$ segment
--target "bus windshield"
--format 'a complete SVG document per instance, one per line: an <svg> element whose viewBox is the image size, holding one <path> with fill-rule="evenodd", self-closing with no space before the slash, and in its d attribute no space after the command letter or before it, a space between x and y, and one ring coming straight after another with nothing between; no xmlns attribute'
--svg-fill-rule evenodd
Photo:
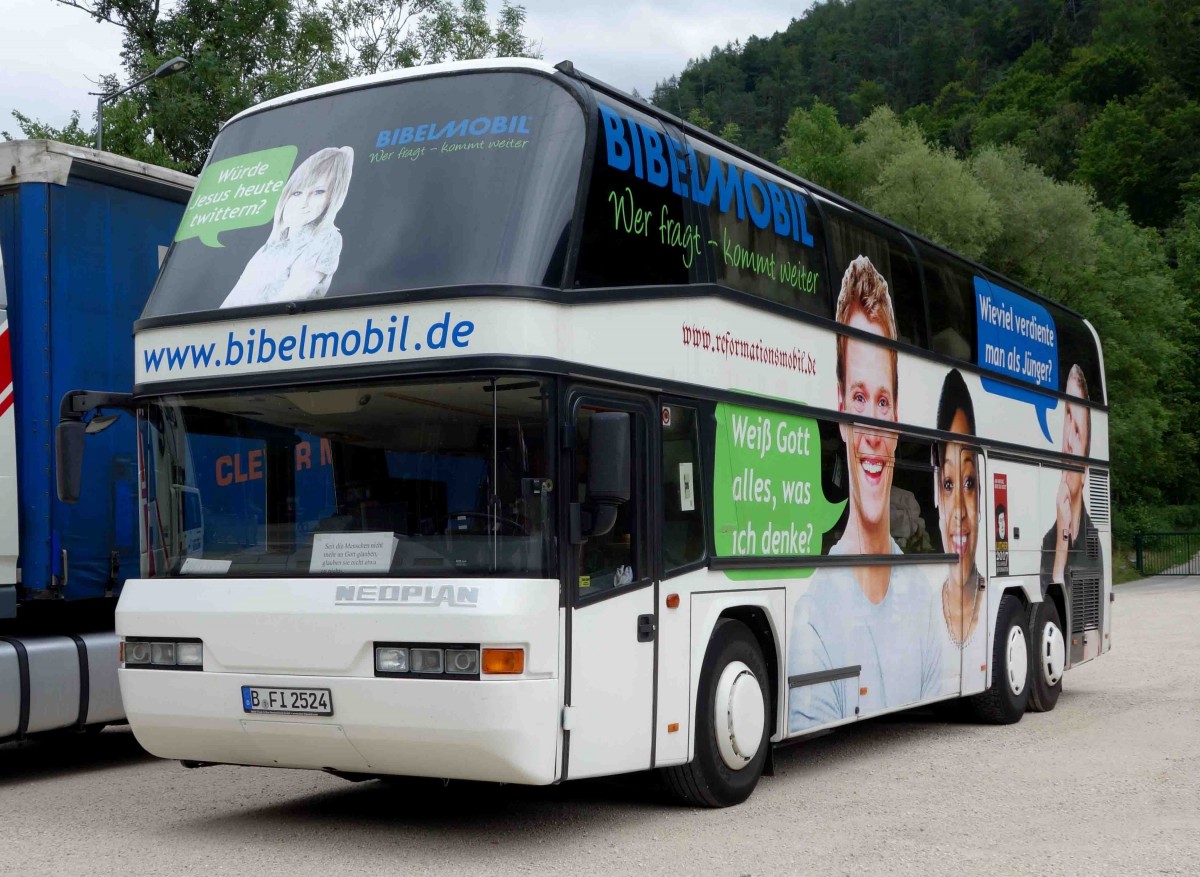
<svg viewBox="0 0 1200 877"><path fill-rule="evenodd" d="M227 125L214 144L144 314L146 318L356 295L468 284L494 284L561 287L586 132L584 113L572 93L545 76L515 70L408 79L319 96L254 112Z"/></svg>
<svg viewBox="0 0 1200 877"><path fill-rule="evenodd" d="M216 396L159 398L141 409L140 430L146 473L146 575L306 576L328 574L444 577L467 575L545 577L552 568L552 508L549 427L550 383L532 377L492 377L470 380L243 392Z"/></svg>

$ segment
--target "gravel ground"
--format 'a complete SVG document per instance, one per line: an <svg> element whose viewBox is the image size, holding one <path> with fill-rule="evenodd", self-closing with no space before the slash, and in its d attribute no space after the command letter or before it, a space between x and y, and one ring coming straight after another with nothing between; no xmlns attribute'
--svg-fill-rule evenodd
<svg viewBox="0 0 1200 877"><path fill-rule="evenodd" d="M1057 709L1008 727L982 727L919 713L865 723L781 752L775 777L766 777L746 805L722 811L693 810L669 804L643 779L572 783L550 788L497 787L462 783L354 784L313 772L221 767L192 771L142 754L127 729L110 729L93 738L0 747L0 874L32 875L329 874L701 874L710 875L861 874L1197 875L1200 871L1200 680L1200 576L1120 586L1115 606L1113 652L1069 673Z"/></svg>

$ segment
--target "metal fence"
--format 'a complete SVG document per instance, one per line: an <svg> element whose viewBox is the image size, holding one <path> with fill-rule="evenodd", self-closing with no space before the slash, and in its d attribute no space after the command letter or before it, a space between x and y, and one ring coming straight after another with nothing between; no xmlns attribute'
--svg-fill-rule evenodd
<svg viewBox="0 0 1200 877"><path fill-rule="evenodd" d="M1200 575L1200 533L1190 532L1174 532L1172 533L1139 533L1135 535L1136 565L1139 572L1144 575Z"/></svg>

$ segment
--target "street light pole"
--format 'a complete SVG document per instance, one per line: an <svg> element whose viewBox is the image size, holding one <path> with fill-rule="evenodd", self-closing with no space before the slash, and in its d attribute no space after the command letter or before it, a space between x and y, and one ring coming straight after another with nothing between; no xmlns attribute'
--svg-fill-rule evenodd
<svg viewBox="0 0 1200 877"><path fill-rule="evenodd" d="M97 96L97 122L96 149L101 151L103 142L103 120L102 116L104 104L151 80L171 76L191 66L186 59L177 56L163 63L153 72L133 83L121 89L107 93L88 93Z"/></svg>

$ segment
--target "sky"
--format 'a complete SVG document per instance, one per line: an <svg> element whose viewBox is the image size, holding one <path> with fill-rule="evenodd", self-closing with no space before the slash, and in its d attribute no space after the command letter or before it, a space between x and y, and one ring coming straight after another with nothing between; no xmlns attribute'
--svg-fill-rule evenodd
<svg viewBox="0 0 1200 877"><path fill-rule="evenodd" d="M618 87L649 96L656 82L681 72L690 58L708 55L713 46L754 35L764 37L783 29L811 4L811 0L785 5L775 0L740 0L735 16L730 14L731 4L714 0L654 0L650 2L621 2L617 0L521 0L527 12L526 35L540 43L542 55L550 64L571 59L578 69ZM72 110L79 110L85 130L93 125L95 81L101 73L120 73L121 31L115 26L95 22L82 12L50 0L2 0L4 22L0 28L0 130L20 134L11 110L15 109L58 127L67 123ZM494 13L499 7L498 0L488 4Z"/></svg>

